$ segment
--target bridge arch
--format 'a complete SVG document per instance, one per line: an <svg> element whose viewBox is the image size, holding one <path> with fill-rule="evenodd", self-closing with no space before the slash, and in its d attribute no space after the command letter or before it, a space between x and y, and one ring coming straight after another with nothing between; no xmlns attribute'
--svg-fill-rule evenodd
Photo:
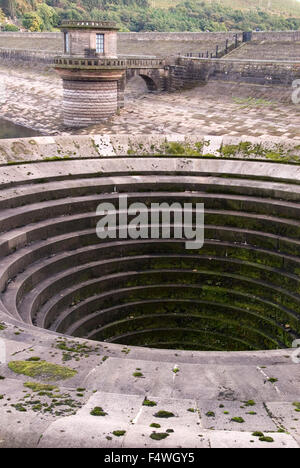
<svg viewBox="0 0 300 468"><path fill-rule="evenodd" d="M148 91L156 91L158 90L158 86L156 82L150 76L140 73L139 74L139 75L145 82L147 86Z"/></svg>
<svg viewBox="0 0 300 468"><path fill-rule="evenodd" d="M162 80L160 72L160 70L156 69L127 69L126 72L126 81L128 81L135 76L139 76L143 79L146 84L148 91L152 92L155 91L161 91L163 88L162 84Z"/></svg>

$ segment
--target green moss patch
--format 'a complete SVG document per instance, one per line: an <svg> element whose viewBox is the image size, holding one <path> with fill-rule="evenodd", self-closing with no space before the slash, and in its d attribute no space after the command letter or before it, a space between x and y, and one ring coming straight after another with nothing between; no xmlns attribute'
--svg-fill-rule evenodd
<svg viewBox="0 0 300 468"><path fill-rule="evenodd" d="M86 358L90 356L90 355L94 355L99 353L99 347L96 346L95 348L91 346L86 343L79 343L74 340L68 340L65 338L59 338L53 346L58 349L63 351L62 359L64 363L65 362L73 359L78 362L82 358ZM82 299L79 297L73 300L72 305L78 304Z"/></svg>
<svg viewBox="0 0 300 468"><path fill-rule="evenodd" d="M254 400L247 400L249 401L245 401L243 402L245 406L255 406L256 404Z"/></svg>
<svg viewBox="0 0 300 468"><path fill-rule="evenodd" d="M51 385L38 383L36 382L25 382L24 385L24 387L29 388L35 392L45 391L49 391L58 390L58 387Z"/></svg>
<svg viewBox="0 0 300 468"><path fill-rule="evenodd" d="M157 403L154 401L148 400L146 397L143 403L143 406L147 406L152 407L157 406Z"/></svg>
<svg viewBox="0 0 300 468"><path fill-rule="evenodd" d="M259 441L263 442L267 442L270 443L274 442L274 439L271 437L267 436L263 436L259 438Z"/></svg>
<svg viewBox="0 0 300 468"><path fill-rule="evenodd" d="M270 378L267 380L271 383L275 383L279 380L276 378Z"/></svg>
<svg viewBox="0 0 300 468"><path fill-rule="evenodd" d="M115 430L117 431L113 431L113 435L117 436L115 437L120 437L126 434L126 431L124 430Z"/></svg>
<svg viewBox="0 0 300 468"><path fill-rule="evenodd" d="M105 416L109 413L104 412L103 408L101 407L95 407L90 413L90 415L95 416Z"/></svg>
<svg viewBox="0 0 300 468"><path fill-rule="evenodd" d="M295 410L296 412L300 412L300 402L294 402L293 405L295 408Z"/></svg>
<svg viewBox="0 0 300 468"><path fill-rule="evenodd" d="M65 380L74 377L77 373L77 371L66 367L44 361L33 362L31 361L12 361L8 363L9 369L14 372L18 374L22 374L31 377L35 378L39 378L47 380Z"/></svg>
<svg viewBox="0 0 300 468"><path fill-rule="evenodd" d="M164 439L168 437L170 435L167 433L159 433L153 432L150 436L151 439L159 441Z"/></svg>
<svg viewBox="0 0 300 468"><path fill-rule="evenodd" d="M233 422L240 423L240 424L245 422L245 420L241 417L234 417L230 420Z"/></svg>
<svg viewBox="0 0 300 468"><path fill-rule="evenodd" d="M197 142L193 144L174 142L169 142L167 143L166 143L164 148L162 148L164 155L189 156L201 156L203 152L204 142Z"/></svg>
<svg viewBox="0 0 300 468"><path fill-rule="evenodd" d="M12 407L14 407L17 411L21 412L25 412L28 410L20 403L16 403L18 404L13 404Z"/></svg>
<svg viewBox="0 0 300 468"><path fill-rule="evenodd" d="M166 418L175 417L175 416L172 412L164 411L166 410L161 410L154 414L155 417L160 418Z"/></svg>

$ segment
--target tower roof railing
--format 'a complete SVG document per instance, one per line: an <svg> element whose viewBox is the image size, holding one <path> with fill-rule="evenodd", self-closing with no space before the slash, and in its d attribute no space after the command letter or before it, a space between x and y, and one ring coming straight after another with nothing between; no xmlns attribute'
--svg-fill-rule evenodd
<svg viewBox="0 0 300 468"><path fill-rule="evenodd" d="M116 23L112 21L88 21L76 20L78 21L72 20L65 20L61 23L60 28L73 28L77 29L78 28L99 29L119 29Z"/></svg>
<svg viewBox="0 0 300 468"><path fill-rule="evenodd" d="M102 68L163 68L165 65L165 60L160 58L144 57L137 58L127 57L118 57L114 58L104 57L100 58L94 57L85 57L62 55L64 56L58 56L54 58L54 64L55 68L93 69Z"/></svg>

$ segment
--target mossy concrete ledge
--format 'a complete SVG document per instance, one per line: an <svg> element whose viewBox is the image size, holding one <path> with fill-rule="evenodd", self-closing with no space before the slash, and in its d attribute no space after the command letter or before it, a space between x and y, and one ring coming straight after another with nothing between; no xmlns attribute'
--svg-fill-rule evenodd
<svg viewBox="0 0 300 468"><path fill-rule="evenodd" d="M300 158L300 140L275 137L270 140L259 137L250 137L244 138L227 136L197 135L186 136L177 134L155 135L128 135L124 134L110 135L100 135L49 136L14 139L2 139L0 143L0 164L34 161L51 161L69 159L77 159L122 156L132 156L137 155L142 156L153 155L198 156L228 158L260 159L278 162L297 162Z"/></svg>
<svg viewBox="0 0 300 468"><path fill-rule="evenodd" d="M219 447L300 448L300 369L292 343L300 337L300 249L299 232L300 171L296 142L287 144L270 159L267 148L248 142L206 139L185 140L159 139L146 142L155 154L152 158L142 146L139 156L127 155L136 148L127 136L109 137L108 148L121 148L109 157L100 157L101 137L75 137L80 157L72 159L60 157L50 149L74 145L72 136L34 145L24 140L0 142L6 150L6 165L2 159L0 182L0 447L100 447L199 448ZM95 236L96 206L104 199L115 202L119 193L127 193L132 200L203 200L206 205L206 243L201 251L191 252L183 249L181 240L115 240L102 242ZM45 148L49 144L47 152L24 153L19 148ZM13 143L18 144L20 162L11 158ZM164 156L166 148L173 157ZM284 159L289 153L294 159ZM120 157L125 148L126 157Z"/></svg>

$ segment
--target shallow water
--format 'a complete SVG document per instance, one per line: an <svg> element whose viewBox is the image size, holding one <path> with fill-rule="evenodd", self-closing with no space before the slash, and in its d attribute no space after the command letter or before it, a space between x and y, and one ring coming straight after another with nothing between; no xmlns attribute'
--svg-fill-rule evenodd
<svg viewBox="0 0 300 468"><path fill-rule="evenodd" d="M0 139L11 138L17 138L37 136L39 135L39 132L17 125L14 124L10 122L0 118Z"/></svg>

